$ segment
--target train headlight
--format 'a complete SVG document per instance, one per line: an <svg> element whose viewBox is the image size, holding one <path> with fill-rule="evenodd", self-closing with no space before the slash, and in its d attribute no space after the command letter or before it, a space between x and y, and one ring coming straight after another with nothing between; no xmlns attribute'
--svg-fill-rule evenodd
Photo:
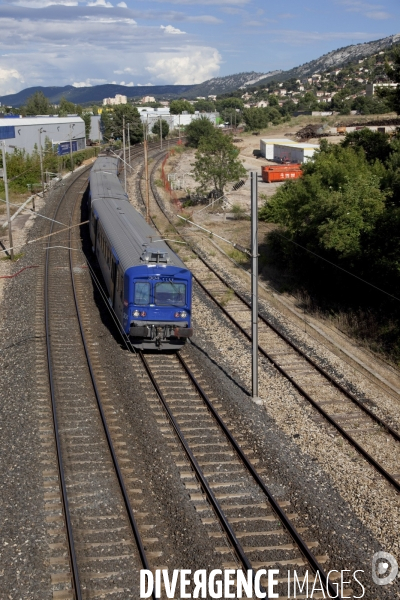
<svg viewBox="0 0 400 600"><path fill-rule="evenodd" d="M185 318L187 315L186 311L182 311L180 312L176 312L174 315L175 318Z"/></svg>
<svg viewBox="0 0 400 600"><path fill-rule="evenodd" d="M141 311L140 314L141 317L146 317L147 313L145 311Z"/></svg>
<svg viewBox="0 0 400 600"><path fill-rule="evenodd" d="M185 318L187 315L186 311L181 311L180 316L180 317Z"/></svg>
<svg viewBox="0 0 400 600"><path fill-rule="evenodd" d="M135 317L139 317L140 314L139 310L135 310L133 313L134 318Z"/></svg>

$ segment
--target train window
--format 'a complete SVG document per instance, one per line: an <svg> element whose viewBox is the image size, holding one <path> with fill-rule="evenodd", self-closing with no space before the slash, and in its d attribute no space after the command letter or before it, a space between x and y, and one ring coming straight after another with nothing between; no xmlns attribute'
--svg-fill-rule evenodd
<svg viewBox="0 0 400 600"><path fill-rule="evenodd" d="M186 290L186 286L184 283L160 282L155 285L155 305L174 306L185 306Z"/></svg>
<svg viewBox="0 0 400 600"><path fill-rule="evenodd" d="M121 301L123 300L123 274L119 271L118 270L117 281L117 290L119 294Z"/></svg>
<svg viewBox="0 0 400 600"><path fill-rule="evenodd" d="M134 290L134 305L148 305L150 302L150 284L143 282L136 282Z"/></svg>

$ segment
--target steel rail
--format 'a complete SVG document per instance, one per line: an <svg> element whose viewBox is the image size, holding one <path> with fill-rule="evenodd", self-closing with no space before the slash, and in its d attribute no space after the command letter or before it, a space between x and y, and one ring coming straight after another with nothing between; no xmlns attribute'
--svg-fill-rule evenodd
<svg viewBox="0 0 400 600"><path fill-rule="evenodd" d="M182 357L177 353L176 355L184 370L196 390L199 394L217 424L223 432L228 441L251 476L267 498L277 516L304 557L315 573L318 573L325 582L325 587L333 598L337 597L335 591L323 569L305 542L263 481L222 419L198 381ZM172 425L200 483L202 488L222 525L235 552L245 569L252 571L254 579L254 571L250 561L244 551L211 488L188 444L148 363L142 351L138 351L146 371L158 395Z"/></svg>
<svg viewBox="0 0 400 600"><path fill-rule="evenodd" d="M367 414L396 439L400 443L400 434L362 403L353 393L348 390L319 365L300 348L284 333L279 330L272 322L260 313L258 313L259 319L276 333L282 339L324 377L341 392ZM217 278L227 287L251 310L251 305L242 294L233 288L208 262L197 250L191 247L198 257Z"/></svg>
<svg viewBox="0 0 400 600"><path fill-rule="evenodd" d="M392 476L349 434L345 431L341 425L331 416L309 395L307 391L302 388L289 373L286 372L284 368L280 366L278 362L262 347L258 344L258 349L261 354L270 361L273 365L295 388L330 424L334 426L343 437L398 491L400 493L400 483ZM196 283L203 289L203 290L215 303L220 309L249 341L251 341L251 336L229 313L222 305L205 287L196 277Z"/></svg>
<svg viewBox="0 0 400 600"><path fill-rule="evenodd" d="M51 349L49 298L49 256L50 240L48 240L46 251L44 289L46 348L49 384L51 399L53 427L56 448L57 462L62 503L67 535L72 588L76 600L83 600L79 574L78 564L74 541L63 462L57 415L56 397ZM78 306L72 263L72 252L70 248L69 255L71 278L78 320L86 357L95 395L110 451L130 523L132 528L142 564L145 569L149 569L149 565L127 492L116 456L102 406L100 401L98 389L89 357L87 344L84 335L84 331ZM62 204L74 183L89 171L92 167L88 166L76 176L64 192L54 212L53 219L50 226L50 233L53 233L55 219ZM133 157L141 156L140 149ZM71 230L69 236L71 249ZM151 598L155 599L154 593Z"/></svg>
<svg viewBox="0 0 400 600"><path fill-rule="evenodd" d="M270 361L273 365L296 389L342 436L395 488L397 492L400 492L400 483L377 462L352 436L311 397L279 363L268 354L262 346L258 345L258 349L262 355ZM395 430L376 415L365 406L350 392L339 383L328 373L318 365L281 332L259 313L259 318L287 343L313 366L317 369L320 374L324 377L389 433L393 436L395 440L400 442L400 436ZM251 336L230 314L225 308L200 281L197 277L193 275L196 282L202 289L215 303L218 307L249 341L251 341ZM191 249L206 267L210 269L227 288L232 290L235 295L249 307L251 305L220 275L214 269L191 244L188 244ZM150 178L153 196L164 215L172 226L177 230L157 199L159 193L154 188L152 179L153 171ZM178 232L182 238L182 233ZM152 171L156 168L155 164Z"/></svg>
<svg viewBox="0 0 400 600"><path fill-rule="evenodd" d="M216 514L236 554L246 571L251 570L253 578L255 577L253 568L225 515L219 503L210 487L204 474L189 446L173 414L163 393L160 388L146 359L141 349L139 355L149 378L164 408L173 427L199 481L201 486Z"/></svg>
<svg viewBox="0 0 400 600"><path fill-rule="evenodd" d="M144 569L150 570L150 568L141 537L130 501L121 470L119 465L111 435L106 419L101 399L92 364L86 339L77 296L73 266L71 244L72 232L71 229L69 234L70 240L70 244L69 257L71 280L77 317L82 341L92 384L98 408L102 422L113 463L120 487L129 520L135 539L138 549L140 558ZM156 599L153 593L151 598Z"/></svg>
<svg viewBox="0 0 400 600"><path fill-rule="evenodd" d="M305 558L309 562L315 573L319 572L320 575L328 582L328 578L323 569L295 527L280 506L254 467L249 460L215 408L193 373L180 354L177 352L177 357L195 388L202 398L206 406L224 433L228 440L235 450L239 457L254 480L259 486L268 499L274 510ZM331 594L334 588L327 583L328 590Z"/></svg>
<svg viewBox="0 0 400 600"><path fill-rule="evenodd" d="M51 399L54 435L55 439L58 470L61 492L63 509L66 526L68 547L69 551L69 560L71 568L72 584L76 600L82 600L82 597L76 553L74 543L72 525L70 515L62 455L58 424L53 373L50 338L49 297L48 293L49 281L49 253L50 241L48 241L46 251L44 290L45 314L45 325L47 352L48 374ZM74 183L80 178L81 174L79 174L64 192L55 210L50 228L50 233L52 233L54 226L54 220L67 194ZM88 170L87 168L84 173Z"/></svg>

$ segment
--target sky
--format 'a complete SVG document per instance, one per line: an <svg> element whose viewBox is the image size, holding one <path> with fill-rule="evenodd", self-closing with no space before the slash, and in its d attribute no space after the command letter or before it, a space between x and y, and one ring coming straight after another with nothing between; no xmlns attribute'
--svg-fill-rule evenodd
<svg viewBox="0 0 400 600"><path fill-rule="evenodd" d="M0 95L10 94L32 86L96 85L104 83L114 83L132 86L174 84L197 84L213 77L253 71L264 73L278 69L291 69L340 47L379 39L400 32L400 0L383 0L381 4L360 0L203 0L0 0Z"/></svg>

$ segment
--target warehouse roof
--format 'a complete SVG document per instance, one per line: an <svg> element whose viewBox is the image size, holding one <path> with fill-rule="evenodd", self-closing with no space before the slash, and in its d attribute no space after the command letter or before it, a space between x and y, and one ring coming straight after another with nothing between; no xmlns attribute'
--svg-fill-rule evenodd
<svg viewBox="0 0 400 600"><path fill-rule="evenodd" d="M39 126L43 125L52 124L60 125L61 124L78 123L83 123L83 119L78 116L74 117L26 117L6 118L0 120L0 125L15 126L20 126L24 125L28 126L35 125Z"/></svg>
<svg viewBox="0 0 400 600"><path fill-rule="evenodd" d="M266 144L277 144L281 145L288 144L294 144L296 143L291 140L286 138L276 138L278 139L270 138L262 138L260 141Z"/></svg>

